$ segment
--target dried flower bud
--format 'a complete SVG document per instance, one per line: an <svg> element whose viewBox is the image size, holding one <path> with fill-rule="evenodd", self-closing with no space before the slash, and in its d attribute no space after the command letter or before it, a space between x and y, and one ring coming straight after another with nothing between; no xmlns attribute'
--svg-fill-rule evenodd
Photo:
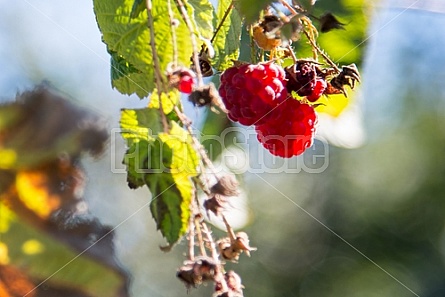
<svg viewBox="0 0 445 297"><path fill-rule="evenodd" d="M203 257L198 257L193 261L188 261L184 262L184 266L180 267L177 272L177 277L182 280L185 284L187 288L194 287L201 284L205 281L210 281L214 279L218 266L212 258L201 256Z"/></svg>
<svg viewBox="0 0 445 297"><path fill-rule="evenodd" d="M237 274L233 271L228 271L228 272L224 274L224 281L226 282L227 286L226 290L223 290L224 285L223 287L220 283L216 283L214 296L217 297L243 297L243 292L242 290L244 287L241 282L241 279L238 274Z"/></svg>
<svg viewBox="0 0 445 297"><path fill-rule="evenodd" d="M344 86L348 85L352 89L354 89L356 81L360 83L360 75L358 70L355 64L351 64L346 66L342 66L342 71L330 81L331 86L338 90L340 90L343 94L347 95Z"/></svg>
<svg viewBox="0 0 445 297"><path fill-rule="evenodd" d="M320 30L323 34L324 33L328 32L334 29L343 29L344 31L344 26L345 24L338 21L336 17L331 13L330 14L329 12L322 15L319 20L320 20Z"/></svg>
<svg viewBox="0 0 445 297"><path fill-rule="evenodd" d="M217 183L211 187L210 191L215 194L219 194L225 196L236 196L240 193L239 192L238 188L239 184L235 177L232 175L225 175L220 178L219 179Z"/></svg>
<svg viewBox="0 0 445 297"><path fill-rule="evenodd" d="M228 237L220 239L217 243L220 253L224 259L229 260L233 262L237 262L242 251L242 250L234 248L229 237Z"/></svg>
<svg viewBox="0 0 445 297"><path fill-rule="evenodd" d="M216 216L219 216L227 203L227 201L224 196L219 195L215 195L211 198L206 200L203 205L207 212L209 211L213 212Z"/></svg>
<svg viewBox="0 0 445 297"><path fill-rule="evenodd" d="M244 232L237 232L234 240L231 240L229 236L221 239L217 242L220 252L224 259L232 261L237 262L241 253L244 251L246 255L250 256L250 252L258 249L249 246L249 242L248 235Z"/></svg>
<svg viewBox="0 0 445 297"><path fill-rule="evenodd" d="M203 77L209 77L213 75L214 73L211 63L211 58L213 58L215 54L215 51L210 40L203 39L201 40L205 43L201 46L201 50L199 54L199 68L201 73ZM196 67L194 61L194 57L193 54L190 58L191 63L192 62L191 66L190 66L192 70L196 72Z"/></svg>
<svg viewBox="0 0 445 297"><path fill-rule="evenodd" d="M238 274L231 270L231 271L226 272L224 276L228 287L231 291L242 294L242 290L244 287L242 284L240 276Z"/></svg>
<svg viewBox="0 0 445 297"><path fill-rule="evenodd" d="M213 83L200 87L196 87L193 92L189 95L188 100L194 104L196 106L201 107L209 105L214 104L219 101L220 101L218 92L215 87Z"/></svg>
<svg viewBox="0 0 445 297"><path fill-rule="evenodd" d="M235 248L233 249L245 251L246 255L250 256L250 251L254 251L258 249L257 248L249 246L249 239L247 233L243 232L240 232L236 233L236 239L234 243L231 245Z"/></svg>

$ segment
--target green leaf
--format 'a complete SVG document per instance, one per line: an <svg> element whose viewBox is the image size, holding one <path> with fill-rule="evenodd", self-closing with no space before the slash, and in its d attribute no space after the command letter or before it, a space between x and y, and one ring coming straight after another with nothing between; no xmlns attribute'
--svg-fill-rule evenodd
<svg viewBox="0 0 445 297"><path fill-rule="evenodd" d="M121 114L121 121L122 135L127 141L129 148L124 158L128 173L127 180L130 188L136 188L147 185L152 194L151 212L157 224L157 227L170 245L174 244L186 233L190 216L190 206L194 193L194 185L190 179L198 174L197 170L199 162L199 158L192 145L191 136L175 122L170 123L170 129L168 133L161 132L162 128L159 118L159 110L151 108L132 110L123 110Z"/></svg>
<svg viewBox="0 0 445 297"><path fill-rule="evenodd" d="M199 160L197 153L193 148L190 135L176 123L172 122L171 130L167 133L161 133L159 136L159 141L155 143L151 156L151 164L152 168L160 169L160 173L148 174L146 178L147 183L152 193L151 211L159 229L170 245L174 244L186 233L190 216L190 206L194 193L194 187L190 178L196 176Z"/></svg>
<svg viewBox="0 0 445 297"><path fill-rule="evenodd" d="M125 154L123 162L127 168L127 181L129 188L134 189L141 187L145 184L145 175L149 172L149 168L150 154L151 147L149 142L144 140L140 140L139 142L132 144Z"/></svg>
<svg viewBox="0 0 445 297"><path fill-rule="evenodd" d="M178 105L180 101L180 94L178 90L174 89L175 90L171 90L168 94L164 93L161 93L162 103L163 110L166 115L170 114L173 111L174 107ZM160 108L159 99L159 95L157 89L155 89L151 95L150 98L149 108L159 109Z"/></svg>
<svg viewBox="0 0 445 297"><path fill-rule="evenodd" d="M124 78L120 78L116 81L113 81L113 85L123 94L131 94L135 93L141 98L145 97L154 90L154 76L153 53L151 52L149 31L147 25L147 10L143 11L136 18L131 18L131 13L133 9L134 0L94 0L94 9L99 27L102 33L104 42L106 43L109 50L115 52L125 60L141 72L139 73L132 73ZM160 61L160 67L162 72L166 70L168 65L173 59L172 35L171 27L168 15L167 1L163 0L152 0L153 8L152 13L154 22L155 42L158 57ZM180 25L175 29L177 37L178 55L178 63L186 65L190 64L190 57L192 53L192 49L188 31L184 23L180 21ZM172 5L173 12L175 18L180 19L180 15L176 7Z"/></svg>
<svg viewBox="0 0 445 297"><path fill-rule="evenodd" d="M245 19L248 24L252 24L253 23L259 19L260 13L263 10L274 1L272 0L239 0L237 4L237 8L238 8L241 15Z"/></svg>
<svg viewBox="0 0 445 297"><path fill-rule="evenodd" d="M188 13L192 21L194 20L195 27L198 28L199 36L210 40L213 34L214 29L213 26L214 9L212 4L207 0L190 0L187 2L190 12Z"/></svg>
<svg viewBox="0 0 445 297"><path fill-rule="evenodd" d="M134 73L140 73L140 71L122 57L115 52L109 52L111 57L111 77L112 83L117 80L123 77L129 76Z"/></svg>
<svg viewBox="0 0 445 297"><path fill-rule="evenodd" d="M153 57L150 44L150 36L147 23L147 10L136 10L141 4L136 0L93 0L96 19L102 34L102 38L110 52L115 53L124 66L123 76L112 75L112 86L124 94L137 94L141 99L153 92L155 85ZM167 69L167 65L173 61L172 30L169 18L167 0L152 0L153 6L152 14L154 23L155 43L162 73ZM214 30L211 22L213 10L210 3L205 0L188 1L187 5L189 17L195 25L196 34L205 38L209 38ZM173 17L181 21L179 26L175 27L176 43L178 49L178 64L189 65L192 52L190 34L176 5L172 5Z"/></svg>
<svg viewBox="0 0 445 297"><path fill-rule="evenodd" d="M222 71L228 68L233 64L232 60L238 60L242 25L241 22L241 17L236 9L232 9L229 15L219 29L213 42L213 46L215 50L215 56L213 59L213 66L218 70ZM222 20L226 12L230 7L232 3L232 0L219 0L217 14L218 22Z"/></svg>
<svg viewBox="0 0 445 297"><path fill-rule="evenodd" d="M143 10L144 11L146 8L146 1L144 0L134 0L134 2L132 8L131 15L130 13L131 18L135 18L139 16Z"/></svg>

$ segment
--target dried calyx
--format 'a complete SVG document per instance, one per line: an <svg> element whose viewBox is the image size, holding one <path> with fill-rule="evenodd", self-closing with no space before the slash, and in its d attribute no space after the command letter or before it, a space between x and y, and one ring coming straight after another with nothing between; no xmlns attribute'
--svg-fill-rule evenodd
<svg viewBox="0 0 445 297"><path fill-rule="evenodd" d="M217 105L220 100L218 93L213 83L210 83L210 84L202 86L196 87L191 93L188 98L188 100L198 107L201 107L209 105Z"/></svg>
<svg viewBox="0 0 445 297"><path fill-rule="evenodd" d="M220 195L213 195L213 197L209 199L205 200L203 205L207 212L208 217L209 215L209 211L213 212L216 216L220 216L222 214L222 210L223 210L227 207L228 201L228 197Z"/></svg>
<svg viewBox="0 0 445 297"><path fill-rule="evenodd" d="M219 248L220 252L224 259L232 261L237 262L241 253L244 251L248 257L250 256L250 252L258 249L249 246L249 239L247 233L243 232L239 232L235 234L235 238L231 238L231 236L220 239L217 243Z"/></svg>
<svg viewBox="0 0 445 297"><path fill-rule="evenodd" d="M355 64L349 64L351 65L343 66L341 72L330 81L330 84L335 88L339 90L344 94L346 95L346 90L345 92L344 86L348 86L352 89L354 89L356 82L361 82L360 79L360 75L358 70Z"/></svg>
<svg viewBox="0 0 445 297"><path fill-rule="evenodd" d="M210 190L212 194L217 194L225 196L235 196L239 195L239 191L238 188L239 184L235 177L232 175L225 175L218 179L217 183L212 186Z"/></svg>
<svg viewBox="0 0 445 297"><path fill-rule="evenodd" d="M352 90L355 86L356 82L360 82L360 74L355 64L343 66L340 72L337 72L340 70L333 68L321 68L319 63L313 60L301 59L294 64L285 68L286 77L288 81L286 87L288 92L291 93L292 91L296 92L299 96L305 96L308 101L314 102L318 100L322 95L341 94L347 95L345 88L345 86L349 86Z"/></svg>
<svg viewBox="0 0 445 297"><path fill-rule="evenodd" d="M320 32L325 33L335 29L343 29L344 31L344 26L345 24L340 22L332 13L328 12L324 14L319 18L320 24Z"/></svg>
<svg viewBox="0 0 445 297"><path fill-rule="evenodd" d="M203 45L201 48L201 50L199 54L199 66L203 77L209 77L213 75L214 73L211 63L211 58L212 58L214 54L214 50L211 48L211 44L207 45L209 46ZM192 63L191 68L192 70L196 71L194 63ZM189 59L193 62L193 56Z"/></svg>
<svg viewBox="0 0 445 297"><path fill-rule="evenodd" d="M187 288L195 287L201 284L206 281L215 281L215 276L218 270L218 266L214 259L205 256L201 256L192 261L185 261L183 266L179 268L176 275L179 279L184 282Z"/></svg>
<svg viewBox="0 0 445 297"><path fill-rule="evenodd" d="M222 211L222 210L226 208L229 202L230 197L239 195L239 191L238 189L239 183L233 175L226 175L218 179L217 183L214 184L210 189L211 197L205 201L203 205L207 212L209 211L213 212L216 216L220 216Z"/></svg>
<svg viewBox="0 0 445 297"><path fill-rule="evenodd" d="M227 285L227 289L225 291L223 288L222 284L218 282L216 283L215 288L215 292L214 296L217 297L243 297L243 293L242 289L245 287L242 284L241 279L238 274L231 270L231 271L226 272L224 275L224 279Z"/></svg>

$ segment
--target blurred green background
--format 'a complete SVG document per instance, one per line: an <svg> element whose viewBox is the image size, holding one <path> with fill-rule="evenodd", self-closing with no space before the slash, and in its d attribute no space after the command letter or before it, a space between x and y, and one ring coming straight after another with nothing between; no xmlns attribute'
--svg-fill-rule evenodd
<svg viewBox="0 0 445 297"><path fill-rule="evenodd" d="M244 173L243 186L249 197L247 204L249 222L243 230L249 233L252 246L259 247L250 259L242 255L239 264L228 264L227 268L237 270L245 285L245 296L296 296L300 297L381 296L445 296L445 228L445 74L443 50L445 46L445 15L440 12L391 6L394 1L380 1L380 5L362 0L320 1L315 5L314 14L318 15L329 9L346 25L344 30L330 32L320 36L320 44L336 62L343 64L355 62L361 71L363 80L354 98L359 106L355 111L362 122L345 123L344 126L357 125L366 133L366 142L360 147L352 149L328 146L328 168L321 173ZM151 199L147 190L130 191L126 186L124 169L120 163L124 148L120 136L112 129L118 126L119 108L145 106L147 102L121 95L111 89L109 81L109 58L95 22L91 2L86 0L68 2L21 0L13 3L0 2L0 96L2 101L12 97L18 91L45 80L107 118L112 134L110 148L100 161L84 160L89 181L86 192L91 212L107 224L118 225L116 243L120 258L133 275L132 296L210 296L212 288L200 288L187 293L185 287L175 277L176 269L184 261L185 243L180 244L168 255L157 248L164 242L157 232L146 204ZM317 141L314 152L309 152L304 160L309 161L323 145ZM304 58L306 52L302 49L297 55ZM267 156L260 162L271 162L271 157ZM192 116L203 116L192 110Z"/></svg>

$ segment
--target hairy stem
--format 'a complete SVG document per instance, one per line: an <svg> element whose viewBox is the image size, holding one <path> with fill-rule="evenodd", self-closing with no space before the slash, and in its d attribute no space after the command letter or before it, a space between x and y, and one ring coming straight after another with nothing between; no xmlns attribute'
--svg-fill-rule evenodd
<svg viewBox="0 0 445 297"><path fill-rule="evenodd" d="M228 222L226 218L222 213L221 216L226 227L228 235L229 235L230 240L232 243L236 240L236 236L232 228Z"/></svg>
<svg viewBox="0 0 445 297"><path fill-rule="evenodd" d="M162 101L161 96L162 92L166 92L165 84L164 83L160 66L159 58L157 52L155 41L154 30L154 24L152 12L152 4L151 0L146 0L147 11L148 19L148 27L150 34L150 44L152 51L153 60L155 71L155 81L158 93L159 101L159 106L160 114L164 132L167 133L169 129L167 119L162 106Z"/></svg>
<svg viewBox="0 0 445 297"><path fill-rule="evenodd" d="M194 34L194 30L191 22L188 16L182 0L175 0L177 3L183 19L189 31L190 35L190 39L192 44L193 52L193 62L194 64L198 82L198 86L202 86L203 84L203 79L199 61L199 53L197 44L196 39Z"/></svg>
<svg viewBox="0 0 445 297"><path fill-rule="evenodd" d="M195 234L194 229L195 231L194 222L194 217L190 218L189 226L188 243L188 259L192 261L194 260L194 252L195 244L194 240Z"/></svg>
<svg viewBox="0 0 445 297"><path fill-rule="evenodd" d="M199 216L195 216L194 220L194 224L197 232L196 232L198 240L198 243L200 251L201 256L207 256L204 243L201 227L201 224Z"/></svg>
<svg viewBox="0 0 445 297"><path fill-rule="evenodd" d="M337 66L329 57L329 56L320 49L313 38L312 38L310 34L306 29L307 28L303 28L303 31L308 39L313 49L315 49L332 68L336 70L335 71L339 73L340 71L340 70Z"/></svg>
<svg viewBox="0 0 445 297"><path fill-rule="evenodd" d="M287 47L288 50L291 56L294 63L294 64L297 63L297 59L292 47L291 47L290 43Z"/></svg>
<svg viewBox="0 0 445 297"><path fill-rule="evenodd" d="M176 106L175 105L174 109L177 115L184 126L191 136L194 145L196 149L201 157L202 161L204 164L217 179L218 179L218 177L216 173L216 170L213 164L209 158L205 150L205 149L196 137L194 136L191 124L191 120L187 118L185 114Z"/></svg>
<svg viewBox="0 0 445 297"><path fill-rule="evenodd" d="M211 232L208 228L206 224L203 221L202 223L202 230L205 235L206 235L206 239L209 244L210 249L212 254L212 257L215 261L219 262L218 257L218 253L216 247L216 245L213 239Z"/></svg>

